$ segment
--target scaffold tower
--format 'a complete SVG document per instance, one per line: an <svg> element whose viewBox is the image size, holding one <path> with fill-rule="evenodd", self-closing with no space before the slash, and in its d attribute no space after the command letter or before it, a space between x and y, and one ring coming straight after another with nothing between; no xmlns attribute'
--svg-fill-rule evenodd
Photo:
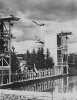
<svg viewBox="0 0 77 100"><path fill-rule="evenodd" d="M57 66L59 70L59 74L68 74L68 36L72 34L71 32L60 32L62 33L58 33L57 36Z"/></svg>
<svg viewBox="0 0 77 100"><path fill-rule="evenodd" d="M19 18L12 16L11 16L4 18L0 18L0 84L5 84L9 82L11 82L11 40L13 37L12 33L11 32L11 27L13 26L13 22L16 21L20 20L19 19Z"/></svg>

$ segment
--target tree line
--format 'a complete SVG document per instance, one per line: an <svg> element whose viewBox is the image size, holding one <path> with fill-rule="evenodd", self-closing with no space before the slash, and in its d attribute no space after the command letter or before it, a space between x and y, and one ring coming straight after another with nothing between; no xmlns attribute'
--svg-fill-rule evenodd
<svg viewBox="0 0 77 100"><path fill-rule="evenodd" d="M24 54L20 54L16 55L13 51L11 54L11 69L13 73L16 72L17 69L18 71L20 63L17 57L19 56L23 58L23 60L27 62L26 65L27 67L32 68L34 67L34 63L37 69L41 69L45 68L45 69L49 68L53 68L54 64L54 63L53 59L50 55L49 49L46 50L46 53L44 53L44 49L42 48L38 48L37 53L35 49L31 50L33 51L31 53L28 49L27 52ZM77 73L77 54L69 54L68 58L69 72L70 74Z"/></svg>
<svg viewBox="0 0 77 100"><path fill-rule="evenodd" d="M54 66L54 62L52 57L50 55L49 49L46 50L46 54L44 53L44 49L42 48L38 48L37 53L34 48L30 54L29 50L28 49L26 53L23 58L23 59L27 61L27 65L31 67L29 68L33 68L34 66L35 65L37 69L41 69L46 68L44 69L51 68Z"/></svg>
<svg viewBox="0 0 77 100"><path fill-rule="evenodd" d="M45 67L45 69L49 68L53 68L54 64L54 63L53 59L50 55L49 49L46 50L46 54L43 48L38 48L37 52L34 48L31 53L28 49L27 52L24 54L16 54L15 52L11 51L11 71L12 73L16 73L17 69L18 71L20 67L20 62L18 58L19 56L22 57L23 60L27 62L26 65L27 67L32 69L33 67L34 69L34 65L35 65L37 69L44 69ZM8 58L4 58L8 61L9 63L9 59ZM6 66L6 63L3 64ZM1 66L1 61L0 64Z"/></svg>
<svg viewBox="0 0 77 100"><path fill-rule="evenodd" d="M28 67L30 69L34 68L34 64L36 68L39 69L44 69L53 68L54 64L54 63L53 59L50 55L49 49L46 50L46 52L45 54L44 48L38 48L37 52L34 48L31 53L28 49L27 52L24 54L19 54L16 56L22 57L25 62L26 60L26 67ZM16 67L15 66L15 68L16 68Z"/></svg>

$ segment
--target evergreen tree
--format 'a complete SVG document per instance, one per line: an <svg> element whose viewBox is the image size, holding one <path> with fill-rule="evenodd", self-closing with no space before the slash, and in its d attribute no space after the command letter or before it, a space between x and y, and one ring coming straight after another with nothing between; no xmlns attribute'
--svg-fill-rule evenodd
<svg viewBox="0 0 77 100"><path fill-rule="evenodd" d="M19 68L19 64L20 64L18 59L15 53L13 52L11 52L11 69L12 73L15 73Z"/></svg>
<svg viewBox="0 0 77 100"><path fill-rule="evenodd" d="M45 67L48 68L52 68L54 66L54 62L52 57L50 57L50 53L48 47L47 50L45 62Z"/></svg>
<svg viewBox="0 0 77 100"><path fill-rule="evenodd" d="M48 59L50 55L49 49L47 48L46 58Z"/></svg>
<svg viewBox="0 0 77 100"><path fill-rule="evenodd" d="M34 67L34 63L35 65L37 61L36 60L36 52L34 48L31 54L31 60Z"/></svg>
<svg viewBox="0 0 77 100"><path fill-rule="evenodd" d="M44 48L38 48L37 53L36 52L34 48L33 51L30 53L28 49L27 52L25 55L26 57L25 58L27 59L25 59L27 62L27 66L30 66L30 68L34 68L34 64L35 64L37 69L50 68L52 68L54 65L53 59L54 58L50 57L50 54L49 49L47 49L46 58L45 60Z"/></svg>
<svg viewBox="0 0 77 100"><path fill-rule="evenodd" d="M39 48L37 52L37 68L43 68L44 66L44 60L45 62L44 55L45 57L44 53L44 49L43 48Z"/></svg>
<svg viewBox="0 0 77 100"><path fill-rule="evenodd" d="M29 59L31 59L31 55L29 51L30 50L27 50L26 57L27 65L30 65L31 60Z"/></svg>

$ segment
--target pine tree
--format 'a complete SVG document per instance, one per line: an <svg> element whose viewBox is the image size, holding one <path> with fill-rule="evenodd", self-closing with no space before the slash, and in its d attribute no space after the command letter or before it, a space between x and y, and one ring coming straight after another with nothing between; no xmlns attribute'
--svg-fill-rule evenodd
<svg viewBox="0 0 77 100"><path fill-rule="evenodd" d="M54 58L50 57L50 54L49 49L47 49L46 58L45 60L44 48L38 48L37 53L34 48L33 51L30 53L28 49L27 52L25 55L26 57L25 58L27 59L25 59L27 62L27 66L30 66L30 68L34 68L34 64L35 64L37 69L44 69L42 68L46 69L44 68L48 69L46 68L52 68L54 65L53 59Z"/></svg>
<svg viewBox="0 0 77 100"><path fill-rule="evenodd" d="M36 52L34 48L31 54L31 60L34 67L34 63L35 65L37 61L36 60Z"/></svg>
<svg viewBox="0 0 77 100"><path fill-rule="evenodd" d="M31 63L30 59L31 55L29 51L28 49L26 55L27 65L30 65L30 61Z"/></svg>
<svg viewBox="0 0 77 100"><path fill-rule="evenodd" d="M44 66L44 59L45 61L44 57L45 59L44 50L43 48L39 48L37 52L37 68L40 69L38 68L43 68Z"/></svg>
<svg viewBox="0 0 77 100"><path fill-rule="evenodd" d="M52 57L50 57L50 53L48 47L47 49L46 58L45 63L45 67L48 68L52 68L54 66L54 62Z"/></svg>
<svg viewBox="0 0 77 100"><path fill-rule="evenodd" d="M50 55L49 49L47 48L46 58L48 59Z"/></svg>
<svg viewBox="0 0 77 100"><path fill-rule="evenodd" d="M15 53L13 52L11 52L11 69L12 73L16 73L16 72L19 68L19 64L20 64L18 59Z"/></svg>

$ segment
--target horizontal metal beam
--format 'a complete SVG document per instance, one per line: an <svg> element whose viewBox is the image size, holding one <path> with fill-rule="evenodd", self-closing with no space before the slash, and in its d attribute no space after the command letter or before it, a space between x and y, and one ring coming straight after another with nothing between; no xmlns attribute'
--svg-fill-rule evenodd
<svg viewBox="0 0 77 100"><path fill-rule="evenodd" d="M17 21L21 18L15 17L9 17L5 18L0 18L0 22L8 22L13 21Z"/></svg>

